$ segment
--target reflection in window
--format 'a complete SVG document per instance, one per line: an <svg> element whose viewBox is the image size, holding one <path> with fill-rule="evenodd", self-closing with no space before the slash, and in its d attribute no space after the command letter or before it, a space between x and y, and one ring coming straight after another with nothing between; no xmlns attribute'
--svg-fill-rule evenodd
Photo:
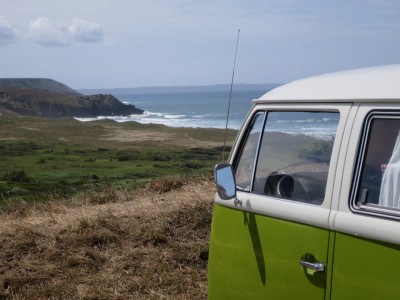
<svg viewBox="0 0 400 300"><path fill-rule="evenodd" d="M357 203L365 205L377 205L389 208L400 208L400 119L384 117L373 117L370 122L369 127L369 134L367 138L364 159L362 163L361 170L360 186L357 195Z"/></svg>
<svg viewBox="0 0 400 300"><path fill-rule="evenodd" d="M400 208L400 179L400 132L399 132L392 154L387 164L383 166L381 166L381 170L383 170L383 176L380 193L379 200L379 205L397 208Z"/></svg>
<svg viewBox="0 0 400 300"><path fill-rule="evenodd" d="M253 192L259 194L315 204L321 204L324 200L327 177L334 139L339 119L339 113L335 112L268 112L258 159Z"/></svg>
<svg viewBox="0 0 400 300"><path fill-rule="evenodd" d="M265 113L258 113L253 120L251 126L240 154L240 158L235 170L235 174L236 184L239 189L247 191L250 191L252 178L254 167L257 148L264 119Z"/></svg>

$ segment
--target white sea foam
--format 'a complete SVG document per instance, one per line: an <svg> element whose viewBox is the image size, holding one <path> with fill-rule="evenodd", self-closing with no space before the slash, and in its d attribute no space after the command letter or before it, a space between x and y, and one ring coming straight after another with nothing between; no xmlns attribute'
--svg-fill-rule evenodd
<svg viewBox="0 0 400 300"><path fill-rule="evenodd" d="M190 117L186 115L178 115L160 113L145 111L142 115L118 116L100 116L96 118L74 118L80 121L85 122L108 119L113 120L117 122L126 122L133 121L138 122L144 124L158 124L165 125L171 127L181 127L204 128L225 128L225 119L208 119L201 115ZM237 122L233 121L229 123L229 128L235 129L239 129L241 125L241 121Z"/></svg>
<svg viewBox="0 0 400 300"><path fill-rule="evenodd" d="M134 105L138 108L145 110L143 114L139 115L121 116L102 116L95 118L77 118L77 120L84 121L89 121L105 119L109 119L118 122L124 122L133 121L145 124L161 124L172 127L225 128L227 105L227 92L211 91L209 92L179 92L157 93L129 94L124 94L121 100ZM251 105L251 99L255 99L266 91L238 91L233 95L228 128L239 129Z"/></svg>
<svg viewBox="0 0 400 300"><path fill-rule="evenodd" d="M167 119L179 119L184 118L187 116L185 115L172 115L166 114L163 116Z"/></svg>

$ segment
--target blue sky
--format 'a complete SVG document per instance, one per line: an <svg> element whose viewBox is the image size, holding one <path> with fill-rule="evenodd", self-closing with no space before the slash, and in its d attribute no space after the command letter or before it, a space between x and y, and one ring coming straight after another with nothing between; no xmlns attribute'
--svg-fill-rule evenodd
<svg viewBox="0 0 400 300"><path fill-rule="evenodd" d="M42 77L55 79L74 88L109 88L151 86L198 85L229 83L231 78L237 33L240 28L240 37L235 76L235 83L283 83L308 76L340 70L386 64L400 63L400 0L338 0L334 1L308 0L162 0L34 0L0 0L0 77Z"/></svg>

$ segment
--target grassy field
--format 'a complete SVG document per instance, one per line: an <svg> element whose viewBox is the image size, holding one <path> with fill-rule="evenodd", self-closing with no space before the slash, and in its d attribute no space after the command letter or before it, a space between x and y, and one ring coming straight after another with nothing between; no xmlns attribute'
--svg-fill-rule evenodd
<svg viewBox="0 0 400 300"><path fill-rule="evenodd" d="M71 119L49 119L18 117L0 117L0 239L0 299L206 299L208 242L212 210L212 200L215 189L211 178L214 164L221 160L224 131L213 129L168 128L164 126L106 121L84 123ZM228 131L228 140L231 144L237 132Z"/></svg>
<svg viewBox="0 0 400 300"><path fill-rule="evenodd" d="M221 160L224 130L210 129L173 128L159 125L144 125L132 122L126 123L118 123L108 120L84 123L71 119L47 119L22 117L18 118L0 118L0 209L4 211L10 204L21 199L26 202L34 202L41 201L49 194L69 195L87 189L101 189L108 185L116 188L133 189L145 186L150 179L168 176L183 176L187 177L200 176L211 172L213 165ZM228 138L231 143L236 133L236 131L228 131Z"/></svg>

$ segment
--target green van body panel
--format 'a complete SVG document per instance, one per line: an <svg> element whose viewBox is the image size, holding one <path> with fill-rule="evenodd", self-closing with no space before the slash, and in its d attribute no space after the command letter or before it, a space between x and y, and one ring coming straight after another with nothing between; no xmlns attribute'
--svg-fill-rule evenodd
<svg viewBox="0 0 400 300"><path fill-rule="evenodd" d="M253 105L232 149L229 162L236 168L242 154L248 150L243 146L253 127L252 118L256 112L340 111L341 115L334 144L325 195L323 207L306 211L299 203L291 208L290 204L276 201L288 201L287 194L277 193L280 180L285 177L275 177L277 184L266 193L254 188L257 178L257 167L264 162L259 160L264 136L260 138L253 164L249 163L247 176L236 178L238 198L224 201L222 197L216 196L211 228L208 271L208 299L304 299L347 300L400 299L400 205L395 201L381 201L381 190L391 200L392 186L397 188L399 183L398 176L393 176L392 184L382 189L384 176L398 164L400 133L400 103L400 64L333 73L295 81L277 88L253 101ZM316 272L302 267L299 262L307 254L307 262L325 263L325 272ZM281 149L277 146L271 152L280 154ZM267 129L273 132L277 129L272 126ZM319 217L315 222L311 221L312 216ZM319 264L309 264L309 269ZM309 224L319 224L322 228ZM267 156L272 161L276 158Z"/></svg>
<svg viewBox="0 0 400 300"><path fill-rule="evenodd" d="M304 269L299 263L302 256L307 253L312 254L317 261L326 263L328 250L329 236L329 230L282 220L222 206L216 203L214 208L210 242L208 281L209 299L299 299L324 299L325 294L326 274L321 272L315 272Z"/></svg>
<svg viewBox="0 0 400 300"><path fill-rule="evenodd" d="M400 280L400 246L392 244L374 241L341 233L336 233L333 274L332 275L332 282L331 299L349 300L360 299L366 300L385 299L399 299L400 291L399 278Z"/></svg>
<svg viewBox="0 0 400 300"><path fill-rule="evenodd" d="M329 300L330 299L332 284L331 286L332 280L333 260L335 248L335 244L336 232L330 230L329 237L328 253L327 255L328 257L326 265L326 283L325 300Z"/></svg>

